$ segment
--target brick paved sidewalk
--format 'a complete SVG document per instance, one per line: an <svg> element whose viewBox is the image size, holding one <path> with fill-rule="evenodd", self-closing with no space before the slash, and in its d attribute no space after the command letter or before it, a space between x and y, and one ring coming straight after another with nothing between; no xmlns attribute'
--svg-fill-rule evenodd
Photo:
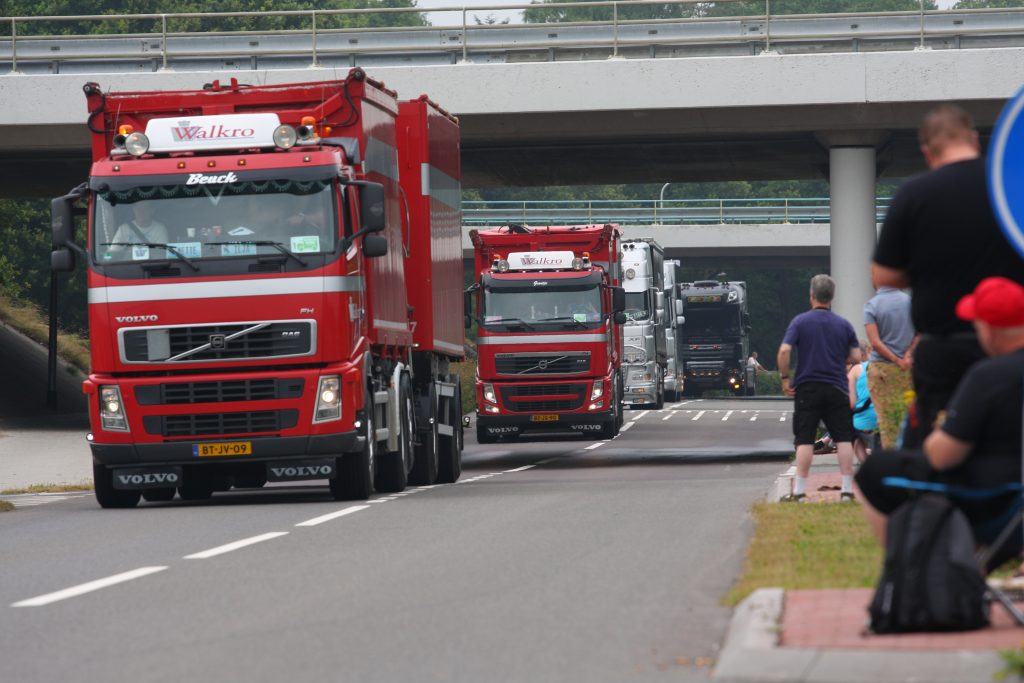
<svg viewBox="0 0 1024 683"><path fill-rule="evenodd" d="M867 608L874 589L827 589L815 590L785 591L779 646L786 647L875 650L994 650L1021 646L1024 642L1024 627L1017 626L1001 606L994 604L991 609L992 627L975 631L948 633L929 633L886 635L866 634Z"/></svg>

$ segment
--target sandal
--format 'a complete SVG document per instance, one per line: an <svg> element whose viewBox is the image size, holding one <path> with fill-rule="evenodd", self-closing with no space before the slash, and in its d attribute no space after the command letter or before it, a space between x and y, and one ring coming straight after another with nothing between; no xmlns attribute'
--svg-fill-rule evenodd
<svg viewBox="0 0 1024 683"><path fill-rule="evenodd" d="M855 496L853 492L842 492L840 495L840 502L855 502Z"/></svg>
<svg viewBox="0 0 1024 683"><path fill-rule="evenodd" d="M806 502L807 497L805 493L795 494L791 494L793 493L782 496L779 501L785 503L785 502L800 503Z"/></svg>

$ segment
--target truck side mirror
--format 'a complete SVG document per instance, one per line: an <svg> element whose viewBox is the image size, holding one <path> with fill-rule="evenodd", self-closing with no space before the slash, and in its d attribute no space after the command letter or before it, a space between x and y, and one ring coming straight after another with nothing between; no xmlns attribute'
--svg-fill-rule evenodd
<svg viewBox="0 0 1024 683"><path fill-rule="evenodd" d="M361 230L368 232L379 232L385 228L385 199L384 186L379 183L367 182L359 184L359 193Z"/></svg>
<svg viewBox="0 0 1024 683"><path fill-rule="evenodd" d="M680 299L674 299L675 316L678 318L683 316L683 301Z"/></svg>
<svg viewBox="0 0 1024 683"><path fill-rule="evenodd" d="M68 243L73 241L74 235L74 219L73 204L77 197L69 195L51 200L51 219L52 247L57 248L66 247Z"/></svg>
<svg viewBox="0 0 1024 683"><path fill-rule="evenodd" d="M73 251L67 248L59 248L52 251L50 260L51 266L51 270L55 272L70 272L74 271L76 266L75 259L75 255Z"/></svg>
<svg viewBox="0 0 1024 683"><path fill-rule="evenodd" d="M363 237L363 255L368 258L372 258L384 256L388 253L388 245L387 238L382 235L367 235Z"/></svg>
<svg viewBox="0 0 1024 683"><path fill-rule="evenodd" d="M472 294L471 290L466 290L464 293L464 301L463 303L464 307L465 329L470 329L472 322Z"/></svg>
<svg viewBox="0 0 1024 683"><path fill-rule="evenodd" d="M622 311L616 311L613 318L615 323L619 325L623 325L627 322L627 318L626 314Z"/></svg>
<svg viewBox="0 0 1024 683"><path fill-rule="evenodd" d="M624 288L620 287L611 287L612 297L612 313L620 313L624 311L626 306L626 297Z"/></svg>
<svg viewBox="0 0 1024 683"><path fill-rule="evenodd" d="M741 314L741 318L744 329L748 332L752 329L752 327L749 313L745 312Z"/></svg>
<svg viewBox="0 0 1024 683"><path fill-rule="evenodd" d="M676 321L677 327L681 327L685 325L685 316L679 315L677 316L676 317Z"/></svg>
<svg viewBox="0 0 1024 683"><path fill-rule="evenodd" d="M664 310L664 300L665 302L664 292L659 290L655 290L655 308L659 310Z"/></svg>

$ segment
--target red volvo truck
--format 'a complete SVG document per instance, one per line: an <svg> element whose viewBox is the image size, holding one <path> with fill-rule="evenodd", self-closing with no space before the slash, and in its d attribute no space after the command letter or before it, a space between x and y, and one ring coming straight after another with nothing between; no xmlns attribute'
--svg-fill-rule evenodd
<svg viewBox="0 0 1024 683"><path fill-rule="evenodd" d="M613 225L546 227L532 228L515 225L484 231L470 231L475 251L475 281L466 291L467 326L475 297L478 327L479 361L476 380L477 416L477 439L482 444L527 434L582 433L608 438L617 434L623 420L621 367L625 296L620 284L620 229Z"/></svg>
<svg viewBox="0 0 1024 683"><path fill-rule="evenodd" d="M426 98L400 103L394 93L354 68L344 80L271 86L210 83L200 90L171 92L104 92L94 83L85 84L94 163L87 182L53 201L53 270L69 271L80 258L87 268L92 369L87 381L96 497L103 507L131 507L146 500L203 499L220 489L262 487L266 482L326 479L335 499L366 499L374 490L399 491L408 484L456 481L461 469L461 414L458 381L448 366L463 356L462 314L451 302L462 287L459 224L459 133L457 121ZM74 215L87 214L86 246L75 241Z"/></svg>

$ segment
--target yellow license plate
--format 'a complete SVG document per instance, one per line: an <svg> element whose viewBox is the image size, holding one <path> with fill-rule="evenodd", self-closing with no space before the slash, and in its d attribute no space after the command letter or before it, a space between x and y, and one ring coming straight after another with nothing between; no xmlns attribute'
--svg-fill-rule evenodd
<svg viewBox="0 0 1024 683"><path fill-rule="evenodd" d="M553 422L559 420L559 415L555 414L540 414L531 416L531 421L536 422Z"/></svg>
<svg viewBox="0 0 1024 683"><path fill-rule="evenodd" d="M196 457L213 457L236 456L250 455L252 452L251 442L223 442L219 443L215 443L193 444L193 455Z"/></svg>

